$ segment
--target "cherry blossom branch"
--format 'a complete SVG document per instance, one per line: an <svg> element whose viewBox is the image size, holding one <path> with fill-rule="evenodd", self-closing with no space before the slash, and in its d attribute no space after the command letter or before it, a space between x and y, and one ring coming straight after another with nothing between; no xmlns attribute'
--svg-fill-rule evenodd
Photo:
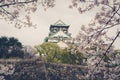
<svg viewBox="0 0 120 80"><path fill-rule="evenodd" d="M117 26L115 25L119 25L120 23L116 23L116 24L106 27L99 31L101 32L106 29L107 29Z"/></svg>
<svg viewBox="0 0 120 80"><path fill-rule="evenodd" d="M111 48L113 44L119 36L120 35L120 31L119 31L111 43L103 54L103 55L99 61L97 62L99 63L96 63L95 67L92 72L94 72L99 65L106 55L108 52L109 54L109 49ZM93 73L89 75L94 75L94 73Z"/></svg>
<svg viewBox="0 0 120 80"><path fill-rule="evenodd" d="M16 17L13 15L5 9L2 7L0 8L2 9L4 13L6 13L7 16L8 14L12 16L14 18Z"/></svg>
<svg viewBox="0 0 120 80"><path fill-rule="evenodd" d="M104 29L102 29L98 31L97 31L88 37L91 38L89 40L89 44L90 42L94 35L95 37L96 33L98 37L101 33L103 31L106 29L111 28L115 26L120 24L120 23L117 23L108 27L106 27L115 15L115 13L116 15L120 8L120 4L119 7L115 12L114 14L113 12L113 14L110 18L106 23L103 28Z"/></svg>
<svg viewBox="0 0 120 80"><path fill-rule="evenodd" d="M115 7L113 7L107 4L102 4L109 7L110 8L116 13L120 16L120 13L119 15L118 11L115 10ZM119 6L120 6L120 5L119 4Z"/></svg>
<svg viewBox="0 0 120 80"><path fill-rule="evenodd" d="M7 4L1 4L0 7L7 7L13 5L14 5L18 4L16 5L21 4L26 4L34 2L37 2L37 0L30 0L32 1L27 1L19 2L15 2Z"/></svg>
<svg viewBox="0 0 120 80"><path fill-rule="evenodd" d="M105 52L105 54L104 52L102 57L96 65L97 66L98 66L106 55L108 52L109 54L109 49L111 48L113 44L119 36L120 35L120 31L119 31L109 46Z"/></svg>
<svg viewBox="0 0 120 80"><path fill-rule="evenodd" d="M3 10L4 14L6 14L8 16L8 20L9 18L8 13L11 17L12 16L13 19L15 19L17 25L17 22L19 22L25 25L31 27L29 26L33 26L35 28L36 25L34 25L29 21L25 22L21 20L20 20L13 15L13 14L9 12L5 9L2 7L1 7L4 11ZM21 28L20 25L18 26L15 25L15 27Z"/></svg>

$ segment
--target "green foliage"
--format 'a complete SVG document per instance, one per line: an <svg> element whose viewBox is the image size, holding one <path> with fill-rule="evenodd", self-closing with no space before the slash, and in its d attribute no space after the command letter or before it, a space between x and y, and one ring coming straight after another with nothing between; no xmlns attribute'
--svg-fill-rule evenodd
<svg viewBox="0 0 120 80"><path fill-rule="evenodd" d="M72 64L81 64L83 59L83 57L82 53L78 52L79 51L76 52L68 51L68 49L61 49L58 45L54 43L47 42L40 45L36 46L35 45L36 53L39 53L41 57L42 58L49 62L63 63Z"/></svg>
<svg viewBox="0 0 120 80"><path fill-rule="evenodd" d="M22 48L22 43L18 41L19 40L13 37L7 38L9 37L0 37L0 58L6 58L17 57L21 57L22 59L23 55L23 51L21 50Z"/></svg>
<svg viewBox="0 0 120 80"><path fill-rule="evenodd" d="M61 51L60 47L56 44L54 43L47 42L45 43L44 43L40 45L35 46L36 52L39 53L42 58L43 58L44 56L45 60L52 62L59 62L59 59Z"/></svg>
<svg viewBox="0 0 120 80"><path fill-rule="evenodd" d="M62 63L73 64L82 64L83 58L83 54L77 51L75 52L70 51L68 52L65 48L62 52L61 57L61 61Z"/></svg>
<svg viewBox="0 0 120 80"><path fill-rule="evenodd" d="M63 53L61 58L62 62L62 63L75 64L75 56L73 54L69 53Z"/></svg>

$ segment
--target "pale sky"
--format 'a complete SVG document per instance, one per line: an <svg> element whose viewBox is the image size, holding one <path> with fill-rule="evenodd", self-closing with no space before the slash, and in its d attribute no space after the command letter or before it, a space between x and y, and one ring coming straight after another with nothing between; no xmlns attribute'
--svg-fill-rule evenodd
<svg viewBox="0 0 120 80"><path fill-rule="evenodd" d="M80 29L80 27L82 24L86 24L90 22L91 19L93 19L94 15L97 10L95 9L90 12L86 12L85 14L79 14L79 12L75 9L69 9L68 7L70 3L71 0L56 0L56 4L58 5L54 6L56 7L50 8L46 11L44 11L44 9L39 6L36 12L31 15L31 18L33 22L33 24L36 24L37 29L31 28L33 27L29 28L25 28L19 29L15 28L13 24L8 24L6 21L2 20L0 22L1 26L0 27L0 36L4 36L15 37L19 39L19 41L23 43L23 45L30 45L32 46L40 44L43 42L45 37L48 36L49 30L50 25L53 24L60 19L61 20L64 22L66 23L64 24L70 25L69 31L72 35L74 37L77 35ZM114 43L115 47L120 49L120 38ZM117 29L112 29L110 33L111 34L113 35L114 38L115 30Z"/></svg>

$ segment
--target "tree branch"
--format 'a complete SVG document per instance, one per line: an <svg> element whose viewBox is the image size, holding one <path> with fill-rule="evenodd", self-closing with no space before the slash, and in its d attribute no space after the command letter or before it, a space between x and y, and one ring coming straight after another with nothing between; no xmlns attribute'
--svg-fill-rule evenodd
<svg viewBox="0 0 120 80"><path fill-rule="evenodd" d="M35 25L31 25L29 22L25 22L21 20L20 20L17 18L12 14L6 10L2 7L0 7L4 10L4 14L6 14L9 19L9 15L8 17L9 14L12 18L13 16L13 20L14 18L17 24L17 21L25 25L29 26L33 26L35 29Z"/></svg>
<svg viewBox="0 0 120 80"><path fill-rule="evenodd" d="M102 4L105 5L112 9L113 11L114 9L115 8L111 6L106 4ZM120 13L119 15L118 11L115 10L115 14L116 12L120 17ZM120 8L120 5L119 6Z"/></svg>
<svg viewBox="0 0 120 80"><path fill-rule="evenodd" d="M8 15L10 15L14 18L15 18L14 15L12 15L12 14L2 7L1 7L4 12L6 12L6 15L10 14Z"/></svg>
<svg viewBox="0 0 120 80"><path fill-rule="evenodd" d="M119 7L115 12L114 14L113 12L113 14L108 21L107 21L102 30L97 31L88 37L90 38L89 41L91 41L91 40L93 37L95 34L96 36L96 33L98 37L101 33L103 31L106 29L113 27L119 24L120 24L120 23L117 23L108 27L106 27L115 15L119 10L120 9L120 5ZM97 33L98 33L99 34L97 34ZM90 42L89 42L89 43L90 43Z"/></svg>
<svg viewBox="0 0 120 80"><path fill-rule="evenodd" d="M34 2L37 2L37 0L30 0L32 1L27 1L19 2L15 2L7 4L1 4L0 7L4 7L13 5L20 4L26 4Z"/></svg>
<svg viewBox="0 0 120 80"><path fill-rule="evenodd" d="M111 43L105 52L104 54L103 52L103 55L99 62L96 64L98 66L103 59L106 55L108 52L109 54L109 50L112 46L115 41L118 37L120 33L120 31L119 31L116 36Z"/></svg>

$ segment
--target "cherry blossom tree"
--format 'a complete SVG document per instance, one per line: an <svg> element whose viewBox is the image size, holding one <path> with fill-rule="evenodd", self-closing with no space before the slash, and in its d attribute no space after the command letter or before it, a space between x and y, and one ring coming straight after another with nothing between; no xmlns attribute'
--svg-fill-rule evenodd
<svg viewBox="0 0 120 80"><path fill-rule="evenodd" d="M91 11L96 8L97 9L99 10L95 13L95 16L89 24L89 27L94 26L96 26L100 28L96 30L93 35L90 36L98 35L103 31L109 28L115 27L119 27L118 26L116 26L120 24L120 1L118 0L72 0L72 4L68 7L72 9L73 8L77 8L80 14L85 14L83 13Z"/></svg>
<svg viewBox="0 0 120 80"><path fill-rule="evenodd" d="M30 27L34 27L36 26L32 23L31 19L30 14L36 11L38 6L41 5L42 5L42 6L45 10L49 8L54 6L54 0L0 0L0 15L1 19L3 19L9 22L10 23L14 23L16 28L27 27L25 26ZM22 15L22 19L21 17Z"/></svg>
<svg viewBox="0 0 120 80"><path fill-rule="evenodd" d="M106 35L110 28L114 27L118 27L118 26L120 23L120 1L118 0L72 0L72 4L68 7L71 8L77 8L80 13L80 14L84 14L85 12L93 10L95 8L99 9L98 10L96 14L95 12L95 16L92 21L87 25L83 25L81 26L81 30L76 39L75 39L77 43L79 43L78 47L80 51L82 51L88 59L92 54L92 58L87 60L91 61L89 62L93 64L89 65L88 63L88 65L90 69L88 74L90 79L92 79L92 80L97 78L102 79L111 79L118 80L118 76L120 75L115 74L113 74L118 72L114 70L120 69L118 68L120 66L118 65L111 68L110 67L110 66L105 67L107 66L105 65L112 65L114 61L112 60L116 58L112 56L111 56L114 50L113 45L113 44L118 37L119 37L120 33L120 31L116 32L117 33L114 38L111 38ZM109 42L109 44L107 43L105 42ZM111 72L115 71L114 72L114 73Z"/></svg>

